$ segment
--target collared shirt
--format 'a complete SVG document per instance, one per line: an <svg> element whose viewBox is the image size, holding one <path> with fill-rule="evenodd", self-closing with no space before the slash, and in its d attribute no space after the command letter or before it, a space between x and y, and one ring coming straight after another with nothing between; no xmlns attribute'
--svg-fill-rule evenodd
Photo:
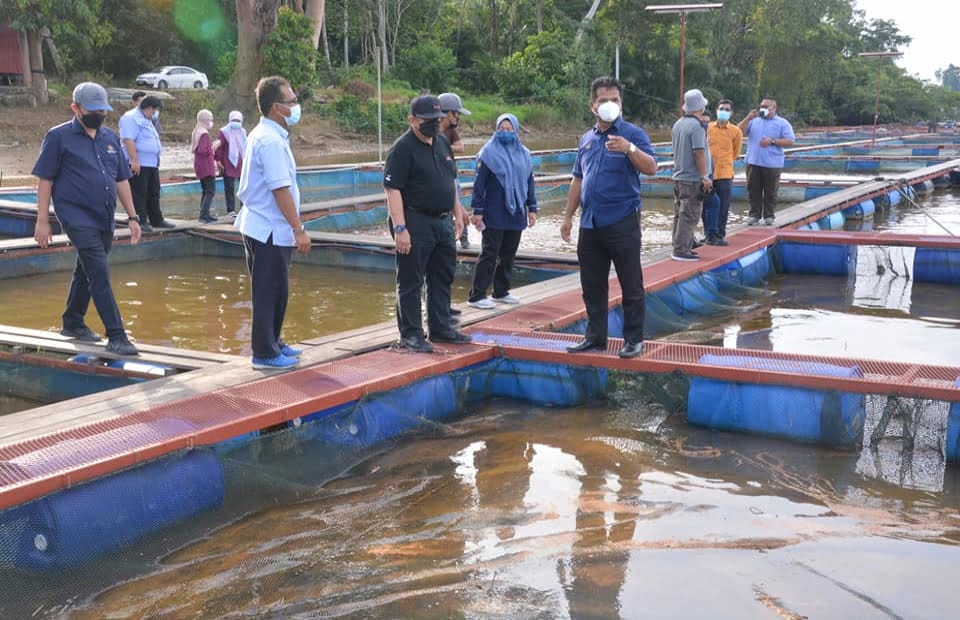
<svg viewBox="0 0 960 620"><path fill-rule="evenodd" d="M52 199L55 212L62 225L78 227L91 227L100 230L112 230L114 225L114 213L116 209L116 183L130 178L131 174L128 162L122 151L120 141L116 133L109 128L101 127L92 139L78 120L74 119L48 130L41 147L40 153L31 173L39 178L52 181Z"/></svg>
<svg viewBox="0 0 960 620"><path fill-rule="evenodd" d="M400 190L404 208L434 214L450 212L454 209L456 203L457 179L457 168L449 142L440 134L434 137L431 144L424 143L409 128L394 144L388 153L384 168L384 188Z"/></svg>
<svg viewBox="0 0 960 620"><path fill-rule="evenodd" d="M770 119L754 118L747 125L743 133L748 140L746 159L747 164L771 168L783 168L785 157L783 147L771 145L764 147L760 145L760 140L765 137L773 139L785 139L794 140L795 136L791 124L785 119L777 115Z"/></svg>
<svg viewBox="0 0 960 620"><path fill-rule="evenodd" d="M672 146L674 161L673 180L691 183L700 182L702 176L696 162L695 151L701 151L706 159L706 174L710 175L710 156L707 147L706 131L697 117L686 115L676 121L672 128Z"/></svg>
<svg viewBox="0 0 960 620"><path fill-rule="evenodd" d="M120 137L125 140L130 140L134 142L139 164L144 167L158 167L160 154L162 149L159 133L151 120L144 116L140 108L136 107L122 115L119 122Z"/></svg>
<svg viewBox="0 0 960 620"><path fill-rule="evenodd" d="M737 125L730 122L722 125L715 121L709 124L707 131L707 138L711 155L713 160L713 180L733 179L734 175L734 162L739 157L742 146L743 134Z"/></svg>
<svg viewBox="0 0 960 620"><path fill-rule="evenodd" d="M272 234L272 244L276 246L296 246L295 232L279 208L272 192L277 189L289 187L298 215L300 211L300 198L295 161L289 145L289 133L284 127L269 118L261 117L260 123L248 134L237 195L244 203L233 225L242 233L265 244Z"/></svg>
<svg viewBox="0 0 960 620"><path fill-rule="evenodd" d="M582 179L580 200L582 212L580 222L580 228L593 228L611 225L640 210L642 206L640 195L640 173L629 160L627 154L607 150L605 144L609 135L620 135L637 146L642 151L654 158L654 152L647 133L642 129L619 117L605 132L601 132L597 124L580 138L577 157L573 170L573 176Z"/></svg>

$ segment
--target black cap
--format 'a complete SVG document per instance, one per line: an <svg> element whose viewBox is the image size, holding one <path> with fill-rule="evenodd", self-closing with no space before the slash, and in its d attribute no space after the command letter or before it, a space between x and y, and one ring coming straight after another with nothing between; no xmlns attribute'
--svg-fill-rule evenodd
<svg viewBox="0 0 960 620"><path fill-rule="evenodd" d="M411 103L410 110L411 115L423 119L437 119L441 118L445 115L441 109L439 98L429 95L417 96Z"/></svg>

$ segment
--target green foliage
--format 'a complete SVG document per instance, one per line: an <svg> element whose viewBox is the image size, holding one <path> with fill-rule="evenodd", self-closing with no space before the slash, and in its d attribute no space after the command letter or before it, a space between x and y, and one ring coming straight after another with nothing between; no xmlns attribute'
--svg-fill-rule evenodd
<svg viewBox="0 0 960 620"><path fill-rule="evenodd" d="M437 93L454 90L459 81L456 59L451 50L435 41L427 39L401 52L397 70L399 76L417 88L424 89Z"/></svg>
<svg viewBox="0 0 960 620"><path fill-rule="evenodd" d="M234 71L236 63L236 48L233 48L220 55L216 62L215 70L212 75L215 82L222 84L226 84L230 79Z"/></svg>
<svg viewBox="0 0 960 620"><path fill-rule="evenodd" d="M373 99L362 99L350 94L342 96L331 104L328 109L341 128L348 131L366 135L377 135L377 101ZM404 103L385 103L382 110L383 136L398 136L408 127L407 118L410 104Z"/></svg>
<svg viewBox="0 0 960 620"><path fill-rule="evenodd" d="M311 42L312 26L310 18L284 7L280 7L276 29L269 35L263 51L264 63L262 71L263 75L280 75L287 78L296 90L318 83L318 76L316 66L317 54Z"/></svg>

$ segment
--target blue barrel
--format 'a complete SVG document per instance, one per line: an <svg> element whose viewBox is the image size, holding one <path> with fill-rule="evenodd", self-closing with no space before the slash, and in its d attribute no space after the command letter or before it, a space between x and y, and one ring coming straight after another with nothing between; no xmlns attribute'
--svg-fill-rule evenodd
<svg viewBox="0 0 960 620"><path fill-rule="evenodd" d="M934 182L930 180L926 180L921 182L914 184L910 186L916 195L919 194L925 194L930 193L934 191Z"/></svg>
<svg viewBox="0 0 960 620"><path fill-rule="evenodd" d="M23 569L39 572L55 571L87 562L209 509L220 507L224 497L224 476L220 461L211 450L195 450L178 457L162 459L71 488L0 513L0 556L12 557L13 564Z"/></svg>
<svg viewBox="0 0 960 620"><path fill-rule="evenodd" d="M930 248L918 247L915 252L914 259L914 269L913 276L916 281L931 282L949 284L960 284L960 250L944 248Z"/></svg>
<svg viewBox="0 0 960 620"><path fill-rule="evenodd" d="M831 275L847 275L855 267L857 247L853 245L839 244L819 244L792 242L778 242L777 247L781 262L782 270L787 273Z"/></svg>
<svg viewBox="0 0 960 620"><path fill-rule="evenodd" d="M935 156L939 155L940 150L938 146L932 147L916 147L912 149L911 154L913 156Z"/></svg>
<svg viewBox="0 0 960 620"><path fill-rule="evenodd" d="M688 398L688 421L692 424L723 430L733 430L848 447L858 447L862 437L865 414L864 395L806 388L731 382L691 376ZM705 355L699 359L700 364L835 377L863 377L859 366L847 367L821 363L777 360L744 356Z"/></svg>
<svg viewBox="0 0 960 620"><path fill-rule="evenodd" d="M821 185L819 186L808 186L805 188L803 201L808 201L829 194L831 194L843 188L839 185Z"/></svg>
<svg viewBox="0 0 960 620"><path fill-rule="evenodd" d="M948 417L946 437L946 458L947 462L957 463L960 462L960 403L954 402L950 408ZM960 388L960 377L958 377L954 385Z"/></svg>
<svg viewBox="0 0 960 620"><path fill-rule="evenodd" d="M845 171L849 173L861 173L874 172L878 171L880 167L880 161L860 160L850 160L845 163Z"/></svg>
<svg viewBox="0 0 960 620"><path fill-rule="evenodd" d="M519 399L543 406L569 407L605 395L608 373L605 369L519 360L498 359L495 364L479 368L470 376L469 391L472 397L503 397Z"/></svg>
<svg viewBox="0 0 960 620"><path fill-rule="evenodd" d="M889 206L895 206L899 205L902 199L901 190L895 190L887 193L888 201Z"/></svg>
<svg viewBox="0 0 960 620"><path fill-rule="evenodd" d="M851 220L862 220L872 216L875 212L875 205L873 201L868 199L856 205L850 206L843 210L844 217Z"/></svg>
<svg viewBox="0 0 960 620"><path fill-rule="evenodd" d="M763 247L734 261L712 270L711 274L715 279L715 283L720 291L725 290L724 285L728 280L744 286L754 286L762 283L773 271L769 253L767 247Z"/></svg>
<svg viewBox="0 0 960 620"><path fill-rule="evenodd" d="M845 222L843 213L839 211L835 211L817 221L822 230L843 230L844 220Z"/></svg>

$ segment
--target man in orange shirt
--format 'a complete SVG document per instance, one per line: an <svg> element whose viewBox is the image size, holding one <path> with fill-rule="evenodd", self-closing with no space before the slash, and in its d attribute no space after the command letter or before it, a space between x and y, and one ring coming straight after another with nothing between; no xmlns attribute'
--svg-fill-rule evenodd
<svg viewBox="0 0 960 620"><path fill-rule="evenodd" d="M729 122L732 112L732 101L724 99L717 104L717 120L708 124L707 139L713 165L713 179L714 197L704 203L703 220L706 237L706 244L724 246L729 245L725 239L734 170L734 162L740 155L743 137L741 129L735 124Z"/></svg>

